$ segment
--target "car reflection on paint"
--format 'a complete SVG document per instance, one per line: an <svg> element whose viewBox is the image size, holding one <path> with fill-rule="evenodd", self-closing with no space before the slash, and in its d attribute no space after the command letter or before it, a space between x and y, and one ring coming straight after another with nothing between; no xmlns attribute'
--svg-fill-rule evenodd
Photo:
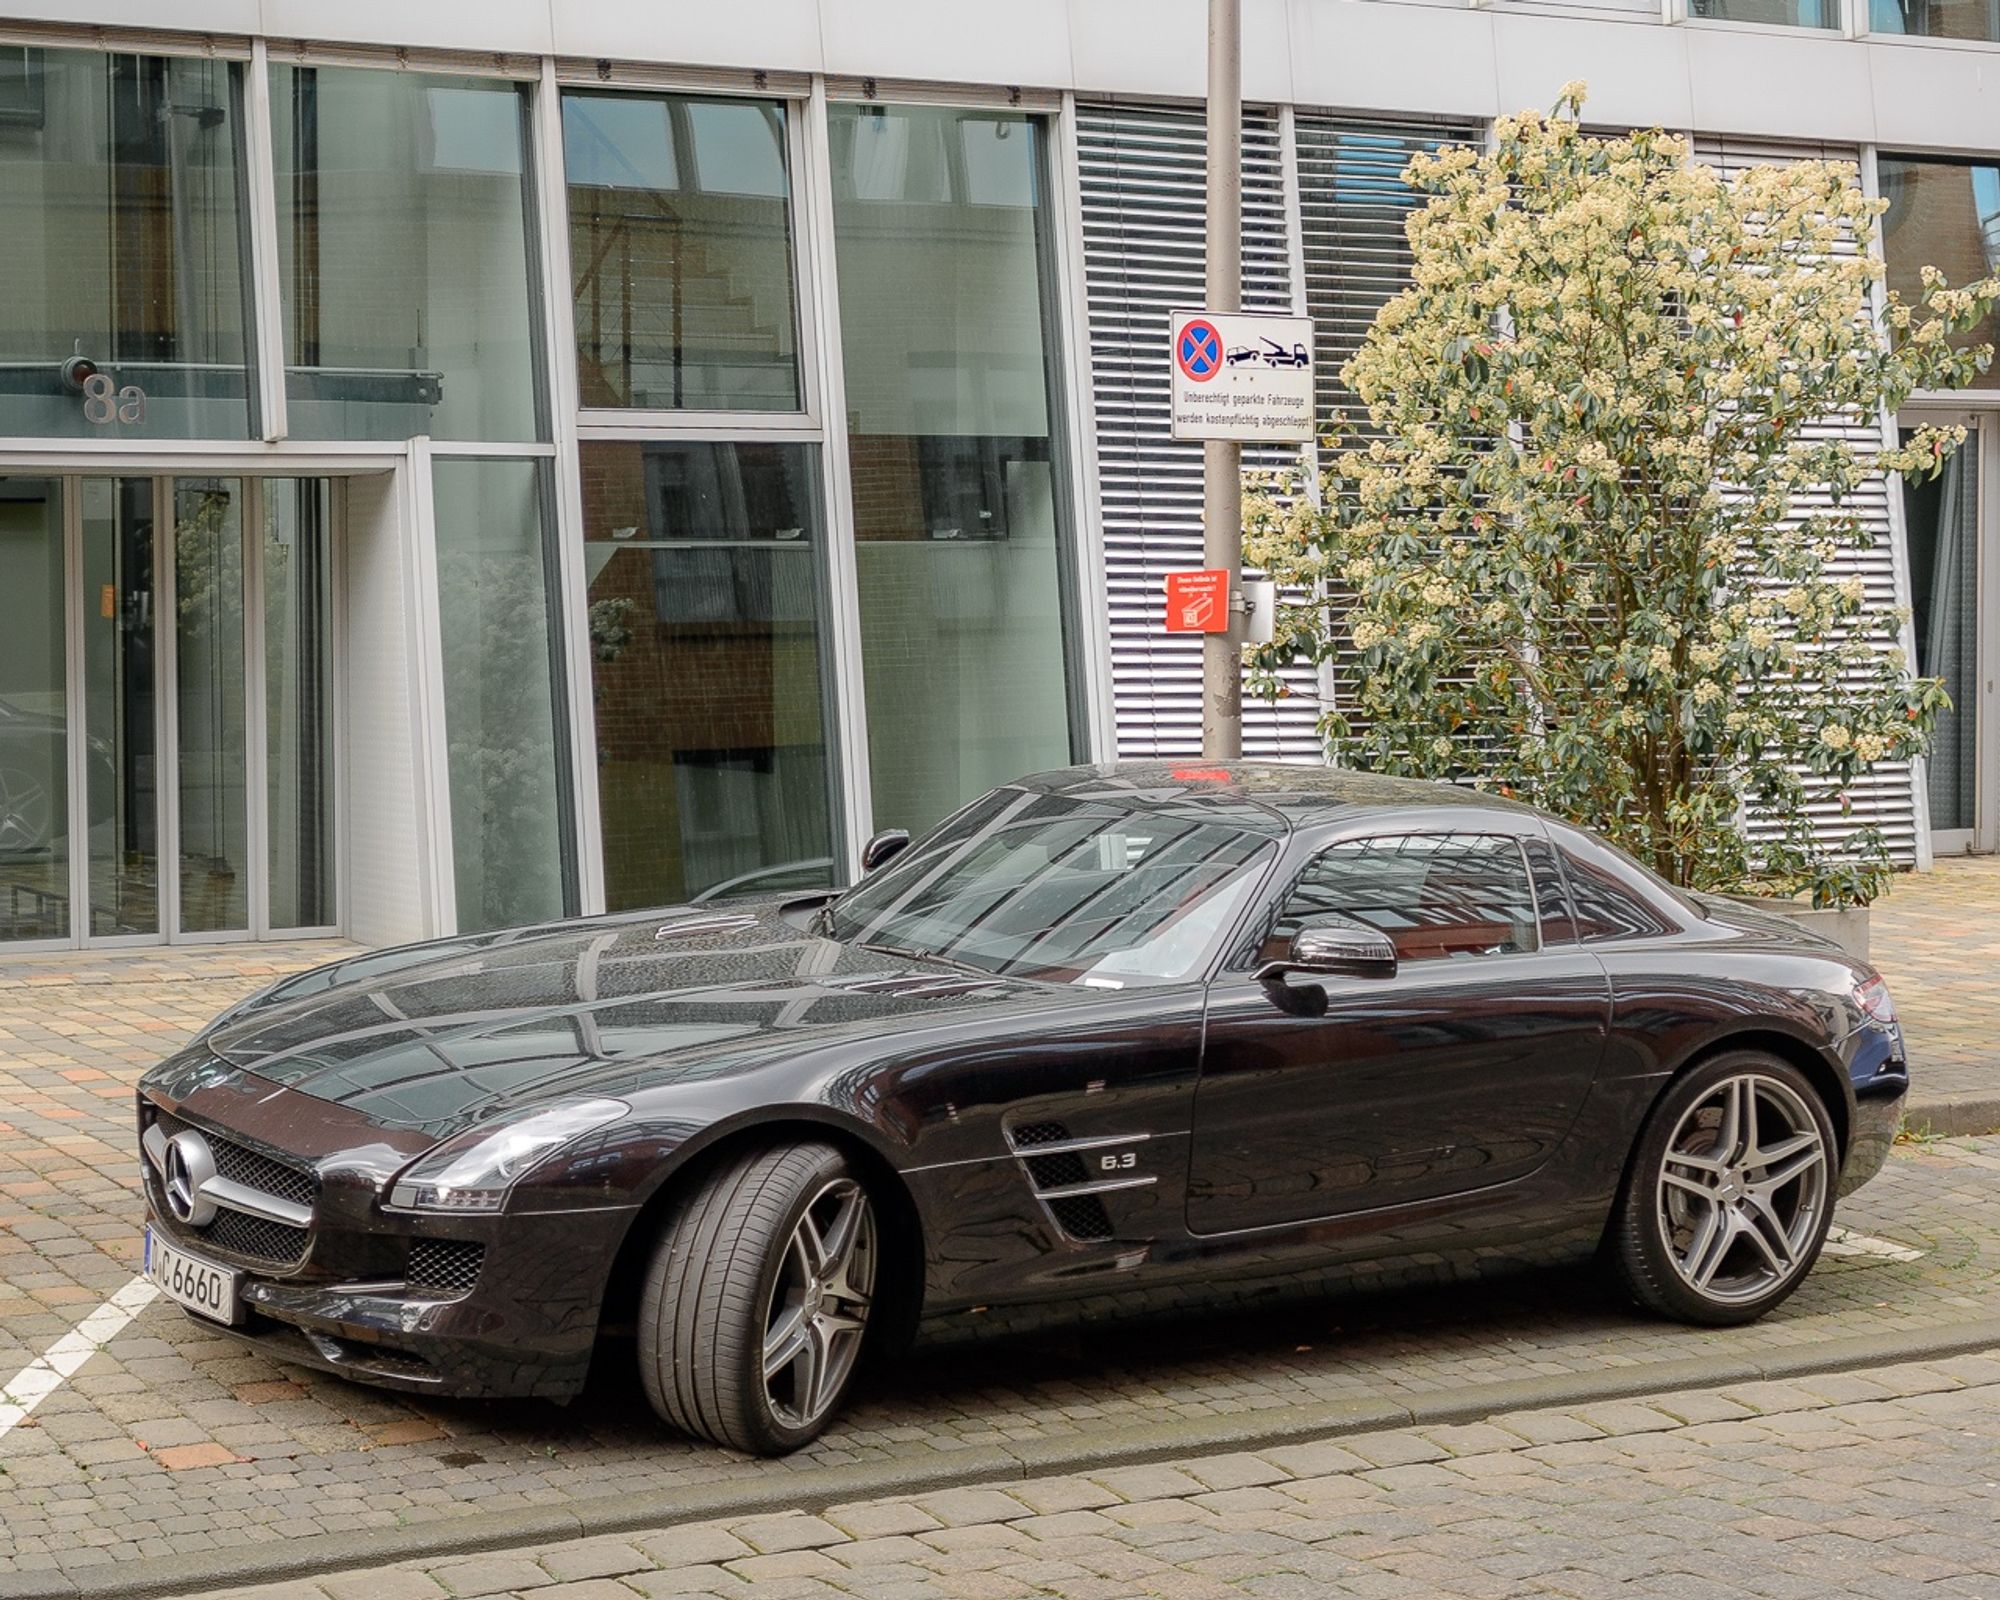
<svg viewBox="0 0 2000 1600"><path fill-rule="evenodd" d="M1050 773L992 790L919 839L879 836L856 887L585 919L369 953L282 981L224 1016L140 1085L149 1228L170 1250L219 1268L205 1316L270 1354L406 1391L568 1397L599 1350L635 1363L653 1407L675 1426L748 1451L795 1449L837 1414L864 1348L893 1349L920 1315L1219 1284L1410 1257L1456 1262L1603 1260L1638 1305L1699 1324L1746 1322L1780 1305L1813 1266L1837 1200L1882 1165L1908 1081L1904 1041L1879 974L1794 925L1733 903L1679 893L1582 830L1462 789L1294 767L1121 764ZM172 1169L211 1172L204 1215L162 1182Z"/></svg>

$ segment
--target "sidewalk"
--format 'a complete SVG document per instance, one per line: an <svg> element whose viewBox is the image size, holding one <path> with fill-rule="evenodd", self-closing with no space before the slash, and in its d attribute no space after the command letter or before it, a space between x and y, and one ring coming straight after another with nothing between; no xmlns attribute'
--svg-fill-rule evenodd
<svg viewBox="0 0 2000 1600"><path fill-rule="evenodd" d="M1874 905L1871 920L1872 957L1889 984L1910 1045L1913 1084L1905 1121L1914 1132L1947 1135L2000 1131L2000 857L1959 857L1941 862L1932 872L1897 876L1889 893Z"/></svg>

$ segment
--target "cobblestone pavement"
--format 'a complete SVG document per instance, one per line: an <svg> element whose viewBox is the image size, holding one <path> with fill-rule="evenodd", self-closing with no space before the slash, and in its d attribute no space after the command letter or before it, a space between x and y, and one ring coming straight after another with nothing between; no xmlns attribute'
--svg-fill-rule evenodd
<svg viewBox="0 0 2000 1600"><path fill-rule="evenodd" d="M1900 875L1871 912L1872 957L1887 978L1905 1024L1918 1074L1909 1121L1942 1132L1984 1132L2000 1129L2000 961L2000 856L1945 858L1931 873Z"/></svg>
<svg viewBox="0 0 2000 1600"><path fill-rule="evenodd" d="M1835 1376L1698 1389L1585 1407L1504 1413L1482 1423L1361 1434L1330 1441L826 1507L822 1512L740 1518L236 1591L226 1600L440 1600L519 1594L539 1600L632 1600L632 1596L711 1595L757 1600L1009 1600L1013 1597L1319 1600L1332 1596L1730 1600L1747 1596L2000 1597L2000 1359L1984 1355Z"/></svg>
<svg viewBox="0 0 2000 1600"><path fill-rule="evenodd" d="M396 1556L506 1529L517 1542L740 1505L879 1492L886 1483L1029 1474L1088 1460L1222 1447L1225 1441L1390 1424L1484 1406L1541 1404L1578 1392L1623 1392L1823 1364L1867 1338L1952 1337L2000 1316L2000 1138L1909 1145L1839 1215L1848 1228L1907 1247L1911 1260L1858 1249L1830 1257L1780 1314L1749 1330L1696 1330L1643 1319L1600 1298L1580 1275L1519 1279L1441 1292L1263 1303L1180 1322L1072 1328L922 1355L870 1389L816 1447L780 1462L754 1461L676 1439L655 1427L630 1375L615 1361L574 1406L409 1400L273 1363L209 1332L164 1303L149 1304L9 1433L0 1410L0 1590L66 1582L109 1593L134 1576L207 1560L236 1580L273 1559L364 1537ZM278 971L329 955L323 946L160 953L136 980L112 970L15 960L0 970L0 1386L75 1329L132 1278L139 1214L129 1088L138 1071L203 1020Z"/></svg>

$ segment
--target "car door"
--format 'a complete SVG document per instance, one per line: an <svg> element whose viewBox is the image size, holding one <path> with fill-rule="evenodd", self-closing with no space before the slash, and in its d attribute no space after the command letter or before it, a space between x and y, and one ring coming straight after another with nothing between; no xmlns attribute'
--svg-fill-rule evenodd
<svg viewBox="0 0 2000 1600"><path fill-rule="evenodd" d="M1601 964L1575 941L1558 888L1544 886L1545 911L1537 906L1536 880L1555 877L1545 840L1534 839L1541 869L1531 873L1521 840L1504 833L1405 833L1339 840L1314 855L1286 892L1265 946L1211 983L1195 1106L1187 1214L1193 1233L1212 1234L1304 1221L1482 1188L1529 1174L1547 1160L1575 1119L1603 1053L1610 991ZM1286 951L1292 934L1317 918L1357 919L1389 935L1399 957L1393 976L1302 976L1260 981L1251 968Z"/></svg>

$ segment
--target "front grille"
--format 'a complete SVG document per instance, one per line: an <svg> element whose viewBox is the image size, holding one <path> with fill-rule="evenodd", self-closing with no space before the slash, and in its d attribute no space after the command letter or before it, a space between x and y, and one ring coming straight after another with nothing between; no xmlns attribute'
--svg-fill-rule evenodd
<svg viewBox="0 0 2000 1600"><path fill-rule="evenodd" d="M221 1207L212 1221L200 1228L190 1228L172 1216L157 1192L158 1175L148 1167L148 1181L155 1191L155 1211L164 1227L190 1244L250 1263L283 1269L295 1268L305 1260L309 1241L308 1229ZM218 1175L273 1196L309 1208L316 1203L318 1184L312 1174L259 1153L205 1126L199 1129L210 1145ZM162 1133L170 1138L194 1125L163 1110L154 1109L151 1117Z"/></svg>
<svg viewBox="0 0 2000 1600"><path fill-rule="evenodd" d="M294 1266L303 1259L307 1246L308 1230L223 1208L208 1225L199 1229L189 1229L175 1221L176 1231L190 1234L219 1251L278 1266Z"/></svg>
<svg viewBox="0 0 2000 1600"><path fill-rule="evenodd" d="M311 1174L267 1157L208 1129L201 1129L211 1146L219 1176L296 1204L310 1207L315 1202L317 1186ZM169 1139L191 1125L161 1110L155 1114L156 1122Z"/></svg>
<svg viewBox="0 0 2000 1600"><path fill-rule="evenodd" d="M441 1297L461 1295L473 1289L482 1266L485 1246L480 1242L421 1237L412 1241L406 1277L409 1288Z"/></svg>

